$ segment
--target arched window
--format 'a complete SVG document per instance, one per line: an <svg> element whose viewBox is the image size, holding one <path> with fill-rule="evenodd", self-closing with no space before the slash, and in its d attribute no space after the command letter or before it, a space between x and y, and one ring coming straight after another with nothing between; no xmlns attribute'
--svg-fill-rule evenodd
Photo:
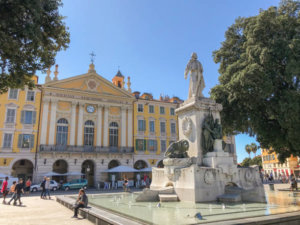
<svg viewBox="0 0 300 225"><path fill-rule="evenodd" d="M90 120L89 120L85 122L84 129L84 145L87 146L93 146L94 144L94 122Z"/></svg>
<svg viewBox="0 0 300 225"><path fill-rule="evenodd" d="M68 135L68 121L66 119L62 118L57 121L57 125L56 140L56 145L63 145L63 146L67 145Z"/></svg>
<svg viewBox="0 0 300 225"><path fill-rule="evenodd" d="M118 145L118 124L115 122L111 122L109 126L109 146L113 147L117 147Z"/></svg>

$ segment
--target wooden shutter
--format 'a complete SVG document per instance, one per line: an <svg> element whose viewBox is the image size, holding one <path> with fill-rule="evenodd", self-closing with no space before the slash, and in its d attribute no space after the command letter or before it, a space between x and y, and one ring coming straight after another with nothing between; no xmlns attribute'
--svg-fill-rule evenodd
<svg viewBox="0 0 300 225"><path fill-rule="evenodd" d="M139 150L138 145L138 139L136 139L136 144L135 142L136 146L136 150Z"/></svg>
<svg viewBox="0 0 300 225"><path fill-rule="evenodd" d="M32 114L32 124L35 124L36 122L36 111L33 111Z"/></svg>
<svg viewBox="0 0 300 225"><path fill-rule="evenodd" d="M154 151L157 151L157 140L154 140Z"/></svg>
<svg viewBox="0 0 300 225"><path fill-rule="evenodd" d="M143 119L144 129L143 131L146 131L146 120L144 120Z"/></svg>
<svg viewBox="0 0 300 225"><path fill-rule="evenodd" d="M18 148L21 148L22 146L23 134L19 134L18 139Z"/></svg>
<svg viewBox="0 0 300 225"><path fill-rule="evenodd" d="M29 147L32 148L34 147L34 136L32 133L30 136L30 142Z"/></svg>
<svg viewBox="0 0 300 225"><path fill-rule="evenodd" d="M146 150L147 146L147 142L145 138L144 143L144 149L142 150Z"/></svg>
<svg viewBox="0 0 300 225"><path fill-rule="evenodd" d="M24 124L25 122L25 112L23 109L21 112L21 123Z"/></svg>

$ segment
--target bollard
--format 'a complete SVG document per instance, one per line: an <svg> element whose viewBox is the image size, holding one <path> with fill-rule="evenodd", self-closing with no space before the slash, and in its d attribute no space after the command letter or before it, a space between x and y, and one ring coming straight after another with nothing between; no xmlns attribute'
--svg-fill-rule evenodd
<svg viewBox="0 0 300 225"><path fill-rule="evenodd" d="M275 189L274 188L274 184L272 183L270 183L269 186L270 191L274 191Z"/></svg>

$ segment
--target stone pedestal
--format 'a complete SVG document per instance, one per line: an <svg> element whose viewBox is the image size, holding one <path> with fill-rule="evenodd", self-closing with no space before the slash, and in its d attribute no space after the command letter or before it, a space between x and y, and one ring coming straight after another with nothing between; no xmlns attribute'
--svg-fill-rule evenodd
<svg viewBox="0 0 300 225"><path fill-rule="evenodd" d="M179 140L185 139L189 141L189 149L188 153L189 157L197 157L197 165L202 165L202 161L203 157L202 153L203 151L201 144L202 130L203 119L211 113L215 119L220 119L220 112L222 109L222 105L218 104L213 100L209 98L192 98L185 101L181 105L176 111L178 116L179 132ZM222 151L222 141L220 145L219 142L216 147L218 151Z"/></svg>

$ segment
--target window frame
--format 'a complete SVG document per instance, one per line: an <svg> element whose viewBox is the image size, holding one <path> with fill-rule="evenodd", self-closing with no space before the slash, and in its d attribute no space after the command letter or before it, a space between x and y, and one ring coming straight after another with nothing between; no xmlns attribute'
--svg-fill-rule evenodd
<svg viewBox="0 0 300 225"><path fill-rule="evenodd" d="M95 123L91 120L87 120L86 122L85 120L84 127L84 141L83 145L85 146L89 146L90 147L94 146L95 129Z"/></svg>
<svg viewBox="0 0 300 225"><path fill-rule="evenodd" d="M160 115L165 115L165 107L164 106L160 106ZM163 110L162 111L162 109L163 109Z"/></svg>
<svg viewBox="0 0 300 225"><path fill-rule="evenodd" d="M141 132L145 132L146 130L146 120L144 119L138 119L138 131ZM139 125L142 123L142 126ZM142 121L144 122L141 122Z"/></svg>
<svg viewBox="0 0 300 225"><path fill-rule="evenodd" d="M35 91L31 90L27 90L26 97L26 101L31 102L35 102ZM30 97L29 93L30 93L34 94L32 95L33 99L33 100L28 99L29 95Z"/></svg>
<svg viewBox="0 0 300 225"><path fill-rule="evenodd" d="M149 107L148 112L151 113L155 113L155 109L154 105L149 105ZM149 109L153 109L153 111L151 110Z"/></svg>
<svg viewBox="0 0 300 225"><path fill-rule="evenodd" d="M175 115L175 108L171 107L170 110L170 115L173 116Z"/></svg>
<svg viewBox="0 0 300 225"><path fill-rule="evenodd" d="M176 123L175 122L172 122L170 123L170 133L171 133L171 135L175 135L176 134ZM175 129L173 130L173 128ZM173 126L172 125L173 125ZM173 132L174 131L174 132Z"/></svg>
<svg viewBox="0 0 300 225"><path fill-rule="evenodd" d="M149 132L151 133L155 133L155 121L154 120L150 120L149 123ZM150 125L153 124L153 126ZM151 129L152 128L154 129Z"/></svg>
<svg viewBox="0 0 300 225"><path fill-rule="evenodd" d="M164 121L160 121L160 133L162 134L166 134L166 122ZM164 127L164 131L162 131L162 127ZM164 124L164 126L161 125Z"/></svg>
<svg viewBox="0 0 300 225"><path fill-rule="evenodd" d="M137 111L140 112L144 112L144 105L139 103L138 103L137 107ZM141 109L140 107L141 105Z"/></svg>
<svg viewBox="0 0 300 225"><path fill-rule="evenodd" d="M165 152L167 148L166 143L168 141L164 140L160 140L160 145L161 149L160 147L161 151L161 152ZM164 141L164 148L163 150L163 145L162 144Z"/></svg>
<svg viewBox="0 0 300 225"><path fill-rule="evenodd" d="M109 147L118 147L119 143L119 124L116 122L111 122L109 125Z"/></svg>
<svg viewBox="0 0 300 225"><path fill-rule="evenodd" d="M6 112L5 116L6 114L5 123L15 123L16 119L16 108L8 108L7 107ZM9 110L13 110L14 112L13 121L8 121L8 118L12 118L12 117L10 114L8 117L8 112Z"/></svg>
<svg viewBox="0 0 300 225"><path fill-rule="evenodd" d="M13 133L4 133L3 135L2 148L11 149L12 147L14 135ZM5 145L6 141L7 141L5 137L7 136L5 135L10 135L10 137L11 137L9 141L10 141L9 144L10 145Z"/></svg>
<svg viewBox="0 0 300 225"><path fill-rule="evenodd" d="M18 100L19 93L19 89L15 88L10 88L8 94L8 99L11 100ZM13 90L17 90L16 94L16 98L12 98L11 95L11 91Z"/></svg>
<svg viewBox="0 0 300 225"><path fill-rule="evenodd" d="M68 120L64 119L66 118L62 118L58 120L56 124L56 145L63 146L69 145L68 144L68 137L69 127ZM60 131L59 129L60 127Z"/></svg>

